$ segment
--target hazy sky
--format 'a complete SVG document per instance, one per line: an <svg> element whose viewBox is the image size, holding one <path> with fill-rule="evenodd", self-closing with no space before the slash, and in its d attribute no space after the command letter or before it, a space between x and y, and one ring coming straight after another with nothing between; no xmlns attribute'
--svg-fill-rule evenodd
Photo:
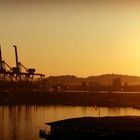
<svg viewBox="0 0 140 140"><path fill-rule="evenodd" d="M36 68L38 72L44 73L47 75L52 75L73 74L79 76L97 75L107 73L118 73L134 75L140 75L140 4L138 1L130 0L117 1L105 0L92 1L88 0L79 0L75 1L69 0L62 1L57 0L37 1L24 1L20 0L18 1L0 1L0 41L3 51L3 58L9 65L13 66L15 65L14 58L14 50L12 47L14 44L18 46L20 61L26 66Z"/></svg>

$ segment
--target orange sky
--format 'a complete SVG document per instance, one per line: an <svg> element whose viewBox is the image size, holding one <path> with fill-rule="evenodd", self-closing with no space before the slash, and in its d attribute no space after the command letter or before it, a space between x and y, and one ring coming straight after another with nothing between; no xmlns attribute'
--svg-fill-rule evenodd
<svg viewBox="0 0 140 140"><path fill-rule="evenodd" d="M90 0L81 2L80 0L75 2L64 2L63 0L59 1L46 1L36 2L30 1L30 3L21 1L19 2L16 1L12 2L0 2L0 36L3 53L3 58L9 65L13 66L15 65L14 58L14 50L11 46L14 44L18 46L20 60L26 67L35 67L38 72L44 73L47 75L54 75L73 74L79 76L97 75L107 73L118 73L134 75L140 75L140 4L137 0L133 1L127 0L122 2L120 1L111 2L107 0L99 2L95 0L91 2Z"/></svg>

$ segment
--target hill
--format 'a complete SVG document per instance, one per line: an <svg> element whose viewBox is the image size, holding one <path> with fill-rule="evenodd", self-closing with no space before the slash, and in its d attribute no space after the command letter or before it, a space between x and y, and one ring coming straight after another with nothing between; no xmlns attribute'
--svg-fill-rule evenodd
<svg viewBox="0 0 140 140"><path fill-rule="evenodd" d="M51 76L47 78L46 77L46 82L53 84L54 84L58 85L56 84L71 85L82 85L80 84L84 82L91 83L100 83L102 85L112 85L112 83L113 79L118 78L122 79L121 80L122 85L124 85L126 83L129 85L140 85L140 77L136 76L123 75L119 74L103 74L105 75L94 76L90 76L86 78L77 77L72 75L68 75L56 76Z"/></svg>

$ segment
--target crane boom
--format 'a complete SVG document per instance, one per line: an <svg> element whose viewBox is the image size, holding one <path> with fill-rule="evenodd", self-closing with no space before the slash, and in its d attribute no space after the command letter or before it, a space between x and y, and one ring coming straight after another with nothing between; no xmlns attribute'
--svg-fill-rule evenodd
<svg viewBox="0 0 140 140"><path fill-rule="evenodd" d="M13 47L15 48L15 53L16 65L17 70L19 68L18 63L18 57L17 46L14 45Z"/></svg>

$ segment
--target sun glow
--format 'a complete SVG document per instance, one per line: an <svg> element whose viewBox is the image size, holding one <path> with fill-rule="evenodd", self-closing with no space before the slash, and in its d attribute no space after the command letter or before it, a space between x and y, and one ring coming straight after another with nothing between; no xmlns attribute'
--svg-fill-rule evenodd
<svg viewBox="0 0 140 140"><path fill-rule="evenodd" d="M10 65L14 65L14 55L11 48L14 43L18 46L20 55L20 61L30 67L34 67L41 72L50 75L72 74L80 76L84 76L108 73L118 73L136 75L140 75L140 16L140 5L137 1L129 3L131 1L114 3L104 2L97 2L73 3L65 3L51 2L47 1L46 3L41 4L10 4L1 5L0 12L1 19L0 26L1 33L0 35L4 58Z"/></svg>

